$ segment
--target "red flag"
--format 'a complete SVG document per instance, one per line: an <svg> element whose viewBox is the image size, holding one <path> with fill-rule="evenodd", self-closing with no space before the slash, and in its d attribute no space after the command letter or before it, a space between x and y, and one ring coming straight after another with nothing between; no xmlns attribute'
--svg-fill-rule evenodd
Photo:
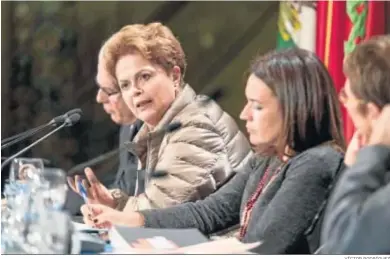
<svg viewBox="0 0 390 259"><path fill-rule="evenodd" d="M370 38L371 36L385 33L385 1L336 1L331 0L327 1L317 1L317 18L316 51L318 55L328 69L338 91L342 88L345 82L345 78L342 69L345 51L351 51L355 45L364 39ZM345 137L348 143L354 132L353 125L344 107L342 111L343 115Z"/></svg>

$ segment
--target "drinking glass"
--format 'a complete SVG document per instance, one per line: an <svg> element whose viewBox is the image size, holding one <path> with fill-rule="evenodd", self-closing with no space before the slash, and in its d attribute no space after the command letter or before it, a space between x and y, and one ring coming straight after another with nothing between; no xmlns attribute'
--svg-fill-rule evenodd
<svg viewBox="0 0 390 259"><path fill-rule="evenodd" d="M41 176L42 187L41 190L43 193L44 203L46 208L49 209L60 210L64 205L66 200L66 196L68 188L66 180L66 175L64 171L60 169L54 168L45 168L42 173Z"/></svg>
<svg viewBox="0 0 390 259"><path fill-rule="evenodd" d="M39 181L40 174L41 174L44 168L44 164L42 160L43 159L35 158L17 158L12 161L12 163L10 167L10 174L9 178L11 182L22 183L26 183L30 181L35 182Z"/></svg>

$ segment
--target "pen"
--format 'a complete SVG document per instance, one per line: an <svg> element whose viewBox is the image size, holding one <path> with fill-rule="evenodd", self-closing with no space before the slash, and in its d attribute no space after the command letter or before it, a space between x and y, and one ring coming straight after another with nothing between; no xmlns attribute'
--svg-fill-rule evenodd
<svg viewBox="0 0 390 259"><path fill-rule="evenodd" d="M85 188L81 182L81 180L80 180L78 182L77 181L78 187L80 191L80 193L85 203L88 203L87 192Z"/></svg>

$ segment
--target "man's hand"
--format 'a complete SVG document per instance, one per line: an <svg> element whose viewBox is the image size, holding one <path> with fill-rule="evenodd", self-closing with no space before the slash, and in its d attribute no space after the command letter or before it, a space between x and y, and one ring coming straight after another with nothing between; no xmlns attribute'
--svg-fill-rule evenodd
<svg viewBox="0 0 390 259"><path fill-rule="evenodd" d="M378 119L373 123L373 127L372 133L369 140L369 145L385 145L390 147L390 105L386 105L382 110L380 115Z"/></svg>
<svg viewBox="0 0 390 259"><path fill-rule="evenodd" d="M83 179L81 183L87 192L87 203L98 204L102 204L112 208L116 207L115 201L108 189L97 179L94 173L91 168L87 168L84 171L87 179ZM78 183L81 179L79 175L76 175L74 179L68 176L68 183L72 190L80 195L81 193L79 188Z"/></svg>

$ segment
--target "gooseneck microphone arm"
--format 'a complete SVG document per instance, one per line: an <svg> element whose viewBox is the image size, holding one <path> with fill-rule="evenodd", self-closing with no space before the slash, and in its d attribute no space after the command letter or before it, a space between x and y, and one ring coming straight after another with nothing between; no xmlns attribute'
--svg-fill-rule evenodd
<svg viewBox="0 0 390 259"><path fill-rule="evenodd" d="M39 139L23 149L13 155L9 157L3 162L1 166L1 170L11 161L15 158L21 155L39 143L48 137L55 133L67 125L64 122L62 125L49 132L49 133L45 135Z"/></svg>
<svg viewBox="0 0 390 259"><path fill-rule="evenodd" d="M33 129L27 131L10 138L3 141L5 144L2 143L1 150L2 150L12 145L30 137L41 131L50 125L51 124L45 124Z"/></svg>
<svg viewBox="0 0 390 259"><path fill-rule="evenodd" d="M64 123L63 123L58 127L51 131L28 146L19 151L13 155L7 158L1 165L1 170L15 158L21 155L42 141L50 136L63 128L68 126L72 126L75 123L80 119L80 114L73 114L67 118Z"/></svg>
<svg viewBox="0 0 390 259"><path fill-rule="evenodd" d="M70 169L67 174L69 175L67 176L72 176L78 172L84 170L84 168L93 166L102 162L112 157L117 154L123 149L126 147L122 146L121 148L117 148L113 150L98 156L88 161L77 165Z"/></svg>
<svg viewBox="0 0 390 259"><path fill-rule="evenodd" d="M1 141L2 147L1 145L1 150L2 150L12 145L30 137L50 126L54 126L55 127L65 122L65 120L74 114L81 114L82 110L78 108L74 109L73 109L62 115L58 116L54 118L49 122L43 125L37 127L18 134L14 136L5 139Z"/></svg>
<svg viewBox="0 0 390 259"><path fill-rule="evenodd" d="M1 140L1 142L3 145L8 143L16 139L24 136L27 135L33 134L48 126L48 122L47 124L41 125L37 127L18 134L10 137L3 140Z"/></svg>

